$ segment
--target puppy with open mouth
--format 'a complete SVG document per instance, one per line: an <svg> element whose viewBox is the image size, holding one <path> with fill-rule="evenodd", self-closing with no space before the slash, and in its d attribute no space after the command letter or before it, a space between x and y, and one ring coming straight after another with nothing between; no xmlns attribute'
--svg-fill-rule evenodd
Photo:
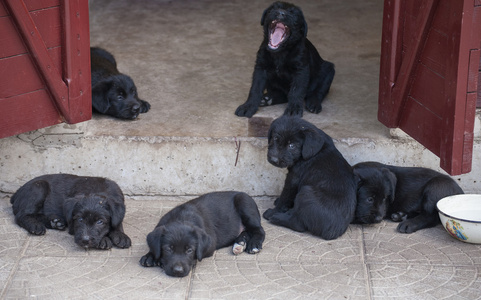
<svg viewBox="0 0 481 300"><path fill-rule="evenodd" d="M304 103L307 110L317 114L322 110L322 102L329 91L335 72L334 65L330 62L323 60L314 46L307 38L307 24L300 8L292 4L284 2L275 2L263 12L261 23L264 29L264 39L258 51L252 81L251 87L247 101L238 107L235 113L238 116L251 117L257 112L258 107L283 103L288 103L284 114L302 116Z"/></svg>

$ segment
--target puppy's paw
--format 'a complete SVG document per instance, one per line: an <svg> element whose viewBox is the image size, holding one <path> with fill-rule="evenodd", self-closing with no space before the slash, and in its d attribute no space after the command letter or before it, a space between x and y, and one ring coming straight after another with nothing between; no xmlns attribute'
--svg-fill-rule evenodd
<svg viewBox="0 0 481 300"><path fill-rule="evenodd" d="M118 231L114 231L109 234L109 236L114 246L121 248L129 248L131 245L131 240L125 233Z"/></svg>
<svg viewBox="0 0 481 300"><path fill-rule="evenodd" d="M63 230L66 228L66 223L62 220L58 218L55 218L50 220L50 225L52 229Z"/></svg>
<svg viewBox="0 0 481 300"><path fill-rule="evenodd" d="M401 222L406 220L407 218L407 214L403 212L399 212L391 214L391 220L395 222Z"/></svg>
<svg viewBox="0 0 481 300"><path fill-rule="evenodd" d="M303 115L303 107L299 105L288 105L284 113L284 115L302 117Z"/></svg>
<svg viewBox="0 0 481 300"><path fill-rule="evenodd" d="M242 253L246 249L246 245L245 241L240 241L239 243L235 242L233 246L232 251L234 255L238 255Z"/></svg>
<svg viewBox="0 0 481 300"><path fill-rule="evenodd" d="M420 229L418 225L418 224L411 219L407 219L399 224L397 228L397 231L401 233L412 233Z"/></svg>
<svg viewBox="0 0 481 300"><path fill-rule="evenodd" d="M150 252L143 256L142 256L139 262L143 267L149 267L160 266L160 263L156 260L155 259L153 255Z"/></svg>
<svg viewBox="0 0 481 300"><path fill-rule="evenodd" d="M139 99L140 104L141 102L140 113L145 113L149 111L151 107L150 103L144 100L141 100Z"/></svg>
<svg viewBox="0 0 481 300"><path fill-rule="evenodd" d="M263 218L267 220L270 220L271 217L278 212L276 209L272 208L268 209L263 213Z"/></svg>
<svg viewBox="0 0 481 300"><path fill-rule="evenodd" d="M269 106L273 104L273 98L270 97L266 95L265 95L261 98L260 105L258 105L262 107L265 106Z"/></svg>
<svg viewBox="0 0 481 300"><path fill-rule="evenodd" d="M36 235L44 235L46 232L46 228L43 224L37 223L35 224L29 224L24 228L30 233Z"/></svg>
<svg viewBox="0 0 481 300"><path fill-rule="evenodd" d="M311 103L307 102L306 104L306 108L309 112L317 114L321 112L322 110L322 105L319 103Z"/></svg>
<svg viewBox="0 0 481 300"><path fill-rule="evenodd" d="M112 248L112 242L110 238L108 237L103 237L100 242L97 248L100 249L104 250L108 250Z"/></svg>
<svg viewBox="0 0 481 300"><path fill-rule="evenodd" d="M252 239L248 241L245 251L246 252L250 254L255 254L259 253L262 248L262 242L255 239Z"/></svg>
<svg viewBox="0 0 481 300"><path fill-rule="evenodd" d="M235 114L240 117L245 117L249 118L253 116L256 112L257 110L257 106L249 104L250 103L245 103L241 105L236 109Z"/></svg>

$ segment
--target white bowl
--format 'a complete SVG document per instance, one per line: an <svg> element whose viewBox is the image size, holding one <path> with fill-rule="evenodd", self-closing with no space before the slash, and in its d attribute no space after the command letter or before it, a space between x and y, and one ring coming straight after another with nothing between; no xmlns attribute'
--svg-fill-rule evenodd
<svg viewBox="0 0 481 300"><path fill-rule="evenodd" d="M481 194L461 194L452 196L446 197L438 201L437 206L441 222L448 233L455 238L461 241L469 243L481 244Z"/></svg>

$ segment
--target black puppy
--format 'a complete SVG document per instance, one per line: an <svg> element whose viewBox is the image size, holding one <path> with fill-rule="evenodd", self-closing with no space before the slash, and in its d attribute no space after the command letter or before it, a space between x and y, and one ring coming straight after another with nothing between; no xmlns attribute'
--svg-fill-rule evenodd
<svg viewBox="0 0 481 300"><path fill-rule="evenodd" d="M304 99L306 109L313 113L319 113L322 109L322 102L329 90L335 73L334 66L331 62L323 60L314 46L307 38L307 24L300 8L292 4L281 2L275 2L264 11L261 20L264 32L264 39L258 51L252 80L252 84L247 101L236 109L235 115L239 116L252 117L257 111L259 106L263 106L284 103L288 103L284 114L302 116Z"/></svg>
<svg viewBox="0 0 481 300"><path fill-rule="evenodd" d="M196 259L200 261L204 258L212 256L215 250L233 244L233 253L237 255L244 251L253 254L258 253L261 249L265 237L265 233L261 225L260 216L257 206L253 199L245 193L239 192L214 192L199 197L176 207L163 216L155 228L147 237L147 241L150 251L140 259L140 264L145 267L161 266L169 276L183 277L188 275Z"/></svg>
<svg viewBox="0 0 481 300"><path fill-rule="evenodd" d="M132 79L128 76L119 72L117 68L117 64L112 54L103 49L91 47L90 51L91 55L92 105L95 110L100 113L105 114L124 119L133 119L137 118L139 114L147 112L150 108L150 104L146 101L139 99L137 93L137 89Z"/></svg>
<svg viewBox="0 0 481 300"><path fill-rule="evenodd" d="M357 164L353 167L355 174L360 178L357 196L356 223L378 223L387 217L396 222L401 222L396 229L401 233L411 233L421 229L434 226L440 223L436 205L439 200L450 195L463 194L463 190L459 186L451 177L427 168L391 166L376 162L365 162Z"/></svg>
<svg viewBox="0 0 481 300"><path fill-rule="evenodd" d="M287 168L288 172L281 195L275 202L275 208L269 209L262 215L273 224L287 227L300 232L308 231L327 240L336 238L343 234L354 217L356 202L356 193L357 181L351 167L336 148L331 138L324 132L308 122L296 117L282 116L272 122L268 135L268 161L276 167Z"/></svg>
<svg viewBox="0 0 481 300"><path fill-rule="evenodd" d="M70 234L74 235L76 243L85 248L109 249L114 245L120 248L129 248L132 240L123 232L122 222L125 214L124 195L116 183L105 178L93 177L83 177L66 174L51 174L37 177L24 184L12 197L10 201L13 207L16 223L31 233L37 235L42 235L46 233L46 228L64 230L68 225Z"/></svg>

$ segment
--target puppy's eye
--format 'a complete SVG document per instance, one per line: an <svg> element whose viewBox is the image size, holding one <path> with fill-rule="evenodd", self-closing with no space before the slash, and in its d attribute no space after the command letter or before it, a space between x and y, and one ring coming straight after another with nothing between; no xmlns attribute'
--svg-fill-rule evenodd
<svg viewBox="0 0 481 300"><path fill-rule="evenodd" d="M291 142L288 146L289 149L292 150L296 148L296 144L292 143Z"/></svg>
<svg viewBox="0 0 481 300"><path fill-rule="evenodd" d="M186 254L192 254L193 253L193 249L191 248L187 248L186 250Z"/></svg>
<svg viewBox="0 0 481 300"><path fill-rule="evenodd" d="M95 223L98 225L102 225L104 223L103 220L99 220Z"/></svg>
<svg viewBox="0 0 481 300"><path fill-rule="evenodd" d="M77 221L79 222L83 222L83 218L78 218Z"/></svg>
<svg viewBox="0 0 481 300"><path fill-rule="evenodd" d="M117 100L122 101L123 100L123 96L119 94L117 97Z"/></svg>
<svg viewBox="0 0 481 300"><path fill-rule="evenodd" d="M372 197L370 197L365 200L369 203L373 203L374 202L374 198Z"/></svg>

